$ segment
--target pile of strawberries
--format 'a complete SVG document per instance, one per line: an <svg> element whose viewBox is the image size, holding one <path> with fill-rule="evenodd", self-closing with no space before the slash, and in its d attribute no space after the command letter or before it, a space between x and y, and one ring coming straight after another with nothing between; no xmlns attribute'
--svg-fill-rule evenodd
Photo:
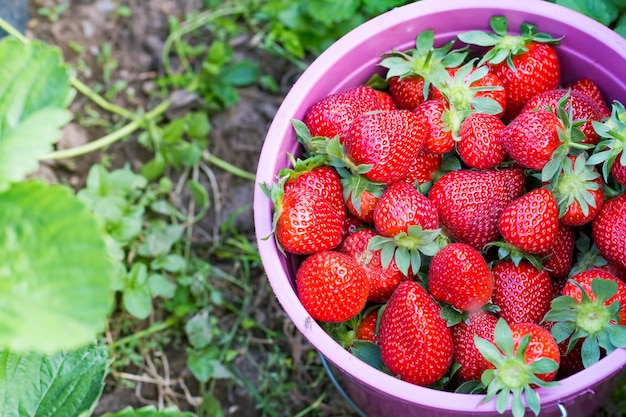
<svg viewBox="0 0 626 417"><path fill-rule="evenodd" d="M391 52L380 58L384 76L374 74L366 84L325 97L311 106L303 119L291 121L305 153L277 175L276 183L262 185L274 203L274 236L282 251L303 258L296 275L297 296L309 314L358 357L378 357L371 365L410 383L459 392L486 393L486 401L494 397L500 413L510 405L515 416L522 416L526 405L537 414L541 405L533 388L548 386L594 363L615 349L626 347L626 154L626 111L618 101L608 106L594 81L585 77L563 87L556 50L560 41L524 23L518 35L509 34L505 17L495 16L489 32L471 31L440 47L434 47L434 32L427 30L417 36L415 49Z"/></svg>

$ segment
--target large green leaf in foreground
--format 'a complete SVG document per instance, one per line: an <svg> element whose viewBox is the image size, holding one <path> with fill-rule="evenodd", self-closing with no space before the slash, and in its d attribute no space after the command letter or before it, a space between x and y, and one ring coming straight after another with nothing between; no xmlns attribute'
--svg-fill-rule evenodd
<svg viewBox="0 0 626 417"><path fill-rule="evenodd" d="M72 97L69 72L59 49L36 41L24 44L13 38L5 38L0 43L0 191L6 190L11 183L21 180L28 174L37 170L39 158L50 152L60 135L60 130L71 118L71 114L66 108Z"/></svg>
<svg viewBox="0 0 626 417"><path fill-rule="evenodd" d="M0 350L0 409L2 417L77 417L81 415L88 415L101 394L104 384L104 378L108 364L107 351L105 347L91 345L74 351L58 353L50 356L32 353L22 355Z"/></svg>
<svg viewBox="0 0 626 417"><path fill-rule="evenodd" d="M103 235L91 213L74 195L68 187L57 185L50 185L37 181L27 181L13 184L9 190L0 194L0 294L0 348L7 348L16 352L33 351L45 353L53 353L62 349L72 349L93 341L98 332L102 331L113 303L112 278L114 268L106 250Z"/></svg>

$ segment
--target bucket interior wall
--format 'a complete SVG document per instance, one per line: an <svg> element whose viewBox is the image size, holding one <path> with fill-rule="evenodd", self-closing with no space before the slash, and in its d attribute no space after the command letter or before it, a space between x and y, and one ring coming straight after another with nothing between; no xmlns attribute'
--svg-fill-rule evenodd
<svg viewBox="0 0 626 417"><path fill-rule="evenodd" d="M291 118L302 119L307 109L316 101L328 95L363 83L375 72L381 73L380 62L381 54L390 52L394 48L401 50L413 47L418 33L427 29L435 30L437 44L441 44L455 37L457 33L475 29L488 30L490 16L506 15L511 31L517 31L522 22L536 24L540 31L564 37L557 49L562 67L562 80L565 85L581 77L588 77L597 82L608 100L626 101L626 41L609 29L586 17L570 10L542 0L513 1L509 0L423 0L393 10L365 23L338 41L311 64L298 80L284 100L268 132L260 157L257 172L257 183L271 183L280 169L289 166L287 153L298 154L299 148L290 122ZM493 403L479 403L482 396L455 394L411 385L369 367L335 343L307 313L297 299L294 286L294 278L299 259L291 256L285 257L277 248L272 238L264 239L271 234L272 205L258 186L255 191L254 211L257 242L263 263L272 288L282 306L304 336L339 370L352 398L370 417L395 415L420 416L498 415ZM617 375L626 365L626 351L619 349L594 366L562 381L559 387L539 390L542 401L542 415L562 415L556 404L562 403L571 409L570 415L586 415L603 402Z"/></svg>

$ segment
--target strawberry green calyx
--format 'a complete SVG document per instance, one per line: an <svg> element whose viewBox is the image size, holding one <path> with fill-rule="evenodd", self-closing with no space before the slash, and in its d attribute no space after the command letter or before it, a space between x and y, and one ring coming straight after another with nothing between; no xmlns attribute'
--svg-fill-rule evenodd
<svg viewBox="0 0 626 417"><path fill-rule="evenodd" d="M581 352L583 365L586 368L596 363L600 358L602 348L609 354L617 348L626 348L626 326L619 325L620 304L617 300L606 306L607 301L616 295L618 288L617 283L608 279L594 278L591 282L591 290L595 296L594 300L579 283L573 280L568 281L578 287L582 295L580 303L572 297L566 295L555 298L551 304L551 310L544 316L544 321L551 321L555 323L551 331L556 341L560 343L569 339L567 351L571 351L579 340L583 340Z"/></svg>
<svg viewBox="0 0 626 417"><path fill-rule="evenodd" d="M618 163L626 167L626 152L622 152L626 149L626 110L623 104L617 101L613 101L611 117L602 122L593 121L593 126L595 131L600 136L600 140L596 146L593 155L588 159L587 164L594 165L602 164L602 175L607 182L613 164Z"/></svg>
<svg viewBox="0 0 626 417"><path fill-rule="evenodd" d="M510 259L516 267L522 261L527 261L539 271L542 271L543 263L545 259L538 255L526 252L515 246L505 241L500 240L488 243L484 248L497 247L497 253L499 261Z"/></svg>
<svg viewBox="0 0 626 417"><path fill-rule="evenodd" d="M490 19L490 25L493 33L489 33L481 31L469 31L458 35L459 39L468 44L492 48L485 53L478 65L481 65L487 62L491 64L497 64L506 61L509 67L515 71L516 69L512 61L513 56L518 55L527 51L527 45L532 42L545 43L558 45L563 37L559 38L554 38L549 34L537 32L537 27L527 23L523 23L520 27L520 35L511 35L508 31L508 22L505 16L495 16Z"/></svg>
<svg viewBox="0 0 626 417"><path fill-rule="evenodd" d="M415 48L405 51L399 51L394 49L391 53L383 54L383 59L379 65L388 69L386 76L388 79L396 76L402 78L415 75L420 76L424 79L424 97L427 97L432 78L438 74L445 72L445 68L452 68L461 65L464 61L467 55L467 48L451 50L455 41L451 41L438 48L434 48L434 32L431 30L425 30L418 35L416 39Z"/></svg>
<svg viewBox="0 0 626 417"><path fill-rule="evenodd" d="M561 144L553 153L549 162L545 165L541 171L541 180L545 183L558 181L559 177L559 173L569 165L568 157L572 155L576 156L592 147L594 145L583 143L584 135L580 129L584 121L574 121L571 106L566 109L566 105L570 97L571 89L558 101L555 111L554 112L562 124L562 129L558 129L558 136Z"/></svg>
<svg viewBox="0 0 626 417"><path fill-rule="evenodd" d="M345 167L337 167L337 171L341 179L344 201L350 201L352 205L359 214L361 214L361 195L366 191L375 197L380 197L385 187L384 184L375 182L368 179L358 173L356 173Z"/></svg>
<svg viewBox="0 0 626 417"><path fill-rule="evenodd" d="M565 163L563 165L561 174L556 176L548 187L553 193L559 207L559 216L562 217L570 206L575 202L579 204L581 210L586 217L591 208L596 208L596 200L594 196L591 192L600 189L601 185L598 181L600 174L591 166L587 165L587 158L585 153L581 153L575 159L573 164Z"/></svg>
<svg viewBox="0 0 626 417"><path fill-rule="evenodd" d="M496 408L499 413L504 413L509 404L512 393L511 411L514 417L522 417L525 412L524 398L529 408L538 416L540 409L539 397L532 387L549 387L557 384L553 382L546 382L537 376L555 372L559 365L555 360L544 357L535 360L529 363L526 362L526 352L529 346L531 338L530 334L523 336L516 349L512 331L506 323L504 319L500 318L496 326L494 336L494 344L475 335L474 340L475 345L484 357L495 366L495 369L486 370L482 375L481 380L482 385L487 387L487 392L483 402L491 401L496 396Z"/></svg>
<svg viewBox="0 0 626 417"><path fill-rule="evenodd" d="M575 246L577 253L577 259L570 272L570 276L574 276L579 273L595 267L597 268L605 266L609 263L602 256L596 245L591 240L588 235L581 232L579 238L575 241Z"/></svg>
<svg viewBox="0 0 626 417"><path fill-rule="evenodd" d="M441 249L442 245L440 240L441 233L441 229L424 230L420 225L409 226L406 232L401 232L392 238L388 237L378 236L372 237L369 242L368 247L369 250L381 250L381 263L384 268L388 268L393 258L398 268L403 274L408 275L410 269L414 275L420 270L422 263L421 254L431 258Z"/></svg>

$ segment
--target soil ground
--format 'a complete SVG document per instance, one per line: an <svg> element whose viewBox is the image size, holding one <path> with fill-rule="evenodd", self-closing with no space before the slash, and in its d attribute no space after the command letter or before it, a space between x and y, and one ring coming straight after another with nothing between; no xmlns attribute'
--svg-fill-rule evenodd
<svg viewBox="0 0 626 417"><path fill-rule="evenodd" d="M42 40L61 48L65 59L80 69L78 78L90 87L101 84L104 90L120 82L126 83L131 95L121 94L112 101L128 109L150 108L149 94L162 68L162 49L168 33L168 16L182 17L201 8L201 2L196 0L31 0L29 4L30 16L26 32L29 38ZM251 45L251 39L243 38L233 44L237 57L248 57L260 63L263 73L273 76L280 86L280 91L272 93L258 87L243 88L239 92L241 98L236 106L211 116L212 129L209 138L209 152L242 169L254 173L267 129L284 96L299 74L294 66ZM294 364L289 391L282 394L290 398L288 409L279 415L291 416L311 405L324 393L325 399L317 408L317 416L350 416L350 409L333 387L325 374L320 374L319 360L310 346L296 330L275 300L263 271L259 267L252 279L254 298L250 311L256 321L287 336L287 341L276 347L290 353ZM184 346L172 343L159 362L135 372L153 382L130 385L114 377L107 378L107 385L95 411L95 416L132 406L175 404L182 410L193 411L198 399L197 385L187 369ZM216 184L205 184L218 189L220 209L211 212L200 224L208 237L236 210L244 209L235 221L236 229L254 239L252 197L255 184L220 170L214 170ZM90 166L100 160L102 154L97 153L77 159L43 166L38 174L50 181L67 183L75 187L83 186ZM230 383L225 383L215 391L225 416L246 417L261 415L257 401L245 387ZM250 349L236 364L242 373L254 384L258 383L259 372L269 372L261 365L271 360L272 351L264 346L266 340L245 340ZM129 163L137 170L146 157L145 152L132 140L113 145L106 153L114 167ZM64 130L59 148L77 146L100 137L106 132L95 122L91 127L75 121ZM173 118L194 107L194 99L180 90L168 98L173 102L166 116ZM37 12L41 9L53 10L63 3L69 6L52 19ZM84 112L89 100L78 97L71 109L78 114ZM121 6L129 7L131 14L125 18L116 17L114 11ZM105 46L111 46L107 61L102 60ZM232 265L219 265L227 271ZM308 362L316 366L307 370ZM107 118L106 113L100 112L100 117Z"/></svg>

